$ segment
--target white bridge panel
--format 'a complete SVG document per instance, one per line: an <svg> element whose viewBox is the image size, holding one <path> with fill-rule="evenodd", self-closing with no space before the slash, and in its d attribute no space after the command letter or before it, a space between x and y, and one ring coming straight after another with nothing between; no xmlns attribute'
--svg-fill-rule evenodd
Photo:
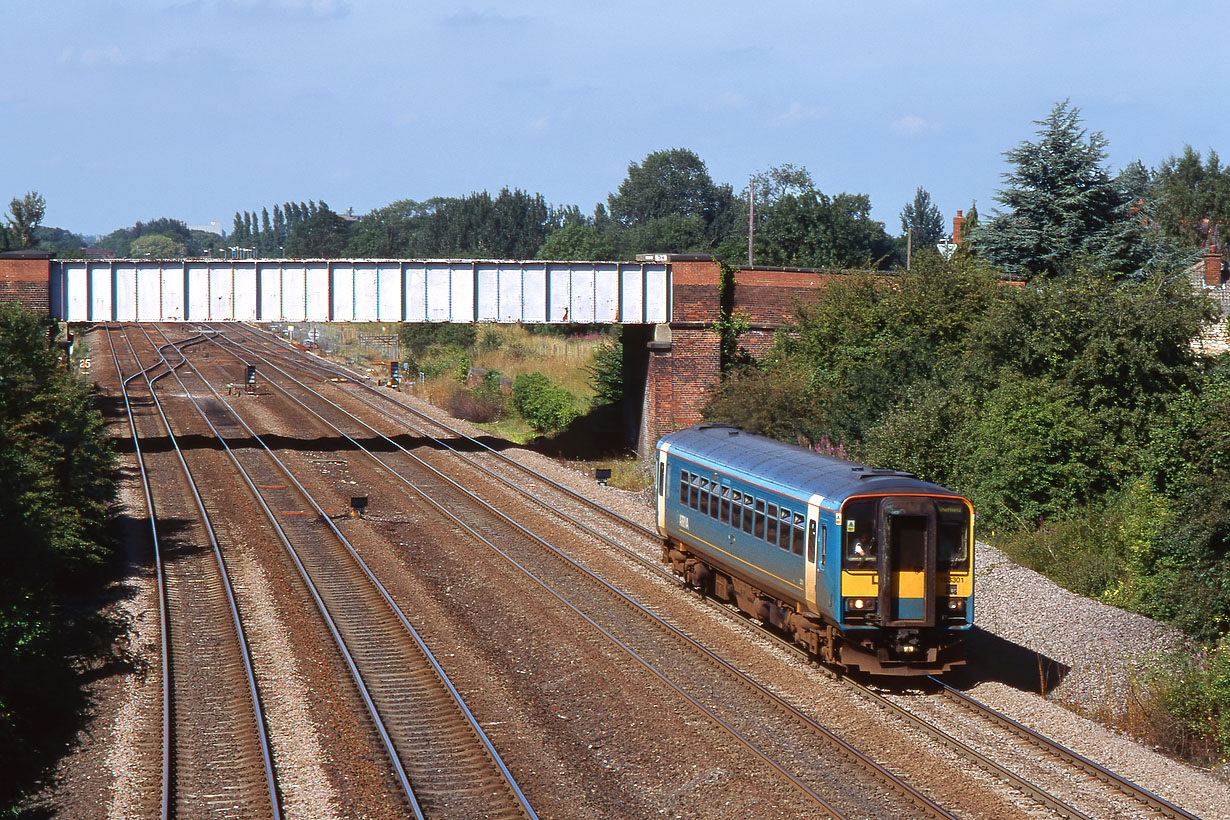
<svg viewBox="0 0 1230 820"><path fill-rule="evenodd" d="M378 281L377 267L373 264L356 264L354 268L353 303L354 321L361 322L379 322Z"/></svg>
<svg viewBox="0 0 1230 820"><path fill-rule="evenodd" d="M159 315L156 321L182 321L185 317L184 307L185 303L184 293L185 273L182 265L169 265L160 271L161 286Z"/></svg>
<svg viewBox="0 0 1230 820"><path fill-rule="evenodd" d="M522 320L525 314L524 292L526 279L536 274L534 266L528 264L515 268L502 268L494 289L498 305L494 320L502 323L513 323Z"/></svg>
<svg viewBox="0 0 1230 820"><path fill-rule="evenodd" d="M114 277L112 269L108 266L104 268L97 268L90 271L88 279L91 284L90 298L91 302L91 314L86 320L110 320L114 319L113 311L114 307Z"/></svg>
<svg viewBox="0 0 1230 820"><path fill-rule="evenodd" d="M569 278L571 297L569 307L570 322L592 323L596 321L596 284L597 278L593 269L571 269Z"/></svg>
<svg viewBox="0 0 1230 820"><path fill-rule="evenodd" d="M332 320L330 298L329 266L327 262L306 262L304 266L305 296L305 321L327 322Z"/></svg>
<svg viewBox="0 0 1230 820"><path fill-rule="evenodd" d="M476 319L480 322L493 322L498 321L500 313L500 293L499 289L501 270L499 264L494 262L475 263L473 273L477 296L477 312Z"/></svg>
<svg viewBox="0 0 1230 820"><path fill-rule="evenodd" d="M283 265L280 279L282 291L281 303L282 311L282 320L289 322L301 322L306 321L307 299L305 266L301 263Z"/></svg>
<svg viewBox="0 0 1230 820"><path fill-rule="evenodd" d="M330 278L332 285L330 312L330 321L339 321L346 322L355 321L354 311L355 305L355 277L352 271L336 271Z"/></svg>
<svg viewBox="0 0 1230 820"><path fill-rule="evenodd" d="M208 302L208 316L210 321L222 321L233 317L234 301L234 277L235 269L232 265L227 267L211 267L208 278L209 295Z"/></svg>
<svg viewBox="0 0 1230 820"><path fill-rule="evenodd" d="M232 305L231 314L226 318L238 321L255 321L257 317L257 263L253 261L236 267L233 272L232 281Z"/></svg>
<svg viewBox="0 0 1230 820"><path fill-rule="evenodd" d="M53 312L69 321L439 322L660 323L670 321L670 279L668 263L567 262L458 260L141 260L51 261Z"/></svg>
<svg viewBox="0 0 1230 820"><path fill-rule="evenodd" d="M377 264L377 322L400 322L402 318L402 265L395 262L386 262Z"/></svg>
<svg viewBox="0 0 1230 820"><path fill-rule="evenodd" d="M116 267L113 287L113 296L114 300L113 313L117 321L123 321L130 322L137 321L136 300L136 274L135 263L127 262Z"/></svg>
<svg viewBox="0 0 1230 820"><path fill-rule="evenodd" d="M258 262L256 270L256 278L258 295L257 304L258 315L262 321L280 322L285 320L282 310L281 266Z"/></svg>

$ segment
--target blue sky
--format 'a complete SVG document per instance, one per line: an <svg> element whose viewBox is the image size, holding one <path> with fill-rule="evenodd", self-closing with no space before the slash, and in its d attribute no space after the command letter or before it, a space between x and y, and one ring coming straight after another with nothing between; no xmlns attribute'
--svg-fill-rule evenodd
<svg viewBox="0 0 1230 820"><path fill-rule="evenodd" d="M1107 136L1112 171L1138 158L1151 167L1189 145L1230 155L1225 93L1230 5L1223 2L955 2L787 0L461 3L363 0L13 0L6 5L0 61L0 202L36 189L47 199L46 225L99 234L161 216L230 227L233 212L312 198L360 214L396 201L518 187L589 213L624 179L628 165L661 148L685 147L701 156L714 179L744 189L749 175L786 162L806 167L825 193L866 193L891 234L900 232L899 213L921 184L948 218L974 201L987 213L1007 169L1002 153L1029 138L1057 101L1071 99L1088 127Z"/></svg>

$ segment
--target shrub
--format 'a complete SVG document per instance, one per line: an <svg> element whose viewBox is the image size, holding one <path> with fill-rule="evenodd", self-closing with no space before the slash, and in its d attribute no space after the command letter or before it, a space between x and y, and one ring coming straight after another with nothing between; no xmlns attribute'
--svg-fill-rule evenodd
<svg viewBox="0 0 1230 820"><path fill-rule="evenodd" d="M478 350L481 352L492 352L500 350L503 345L503 340L498 330L492 327L488 327L483 329L478 341Z"/></svg>
<svg viewBox="0 0 1230 820"><path fill-rule="evenodd" d="M428 378L442 376L447 377L459 382L463 382L471 365L471 358L467 350L455 345L444 345L442 346L431 346L419 360L419 366Z"/></svg>
<svg viewBox="0 0 1230 820"><path fill-rule="evenodd" d="M504 408L500 402L495 401L480 388L472 392L458 387L452 394L447 403L446 408L453 417L476 423L488 423L498 420L502 417Z"/></svg>
<svg viewBox="0 0 1230 820"><path fill-rule="evenodd" d="M1143 713L1133 730L1147 741L1188 759L1213 764L1230 759L1230 639L1224 639L1217 645L1194 652L1176 651L1139 677L1136 685L1143 686Z"/></svg>
<svg viewBox="0 0 1230 820"><path fill-rule="evenodd" d="M569 426L579 415L576 398L565 389L553 383L543 373L535 372L518 376L513 383L512 394L514 406L528 425L540 432L558 432Z"/></svg>
<svg viewBox="0 0 1230 820"><path fill-rule="evenodd" d="M599 404L611 404L621 400L624 392L623 375L623 346L619 339L602 343L595 351L592 364L587 367L590 377L590 382L596 393L595 401Z"/></svg>
<svg viewBox="0 0 1230 820"><path fill-rule="evenodd" d="M404 323L399 326L398 333L402 347L418 358L434 345L451 346L468 349L474 346L477 335L477 328L471 324L439 323Z"/></svg>

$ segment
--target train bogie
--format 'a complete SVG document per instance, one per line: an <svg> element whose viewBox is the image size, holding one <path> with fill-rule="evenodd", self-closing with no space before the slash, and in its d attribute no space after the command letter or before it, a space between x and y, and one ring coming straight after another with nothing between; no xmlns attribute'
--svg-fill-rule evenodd
<svg viewBox="0 0 1230 820"><path fill-rule="evenodd" d="M658 529L664 540L664 559L693 586L785 634L822 661L879 674L919 674L945 671L964 662L962 640L972 621L972 570L973 512L966 499L904 473L874 468L824 456L723 425L703 425L668 435L659 442L656 488Z"/></svg>

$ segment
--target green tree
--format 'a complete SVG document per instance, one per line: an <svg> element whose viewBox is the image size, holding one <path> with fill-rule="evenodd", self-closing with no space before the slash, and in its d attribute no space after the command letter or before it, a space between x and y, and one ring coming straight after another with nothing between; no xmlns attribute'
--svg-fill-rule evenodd
<svg viewBox="0 0 1230 820"><path fill-rule="evenodd" d="M920 186L917 190L913 201L904 207L900 215L903 236L910 240L914 249L928 248L933 249L936 244L946 236L943 217L938 207L933 204L929 193Z"/></svg>
<svg viewBox="0 0 1230 820"><path fill-rule="evenodd" d="M593 363L587 368L590 375L589 381L596 393L595 402L599 404L613 404L620 401L624 394L624 378L623 345L620 336L620 330L617 325L615 332L595 350Z"/></svg>
<svg viewBox="0 0 1230 820"><path fill-rule="evenodd" d="M788 194L764 211L762 224L756 236L756 260L762 264L805 267L862 268L886 268L892 260L894 249L882 223L870 219L870 200L866 195L841 193L830 197L816 190L802 195Z"/></svg>
<svg viewBox="0 0 1230 820"><path fill-rule="evenodd" d="M1217 152L1210 150L1207 159L1202 159L1201 154L1188 144L1181 157L1171 156L1161 163L1150 179L1147 192L1148 200L1141 203L1162 232L1187 247L1202 248L1230 227L1230 167L1222 167Z"/></svg>
<svg viewBox="0 0 1230 820"><path fill-rule="evenodd" d="M620 242L623 253L634 253L649 250L689 251L715 248L734 227L733 195L729 185L715 185L701 159L692 151L685 149L669 149L651 153L640 163L630 162L627 175L615 193L608 197L609 212L614 224L624 229L645 228L660 219L674 219L674 226L664 231L645 230L628 236L631 242ZM655 241L664 236L676 241L684 237L701 246L653 248L643 245L643 241ZM691 227L680 232L681 218Z"/></svg>
<svg viewBox="0 0 1230 820"><path fill-rule="evenodd" d="M1028 278L1038 275L1068 275L1080 258L1100 258L1116 221L1124 217L1124 198L1105 167L1107 141L1099 131L1088 135L1081 125L1079 110L1065 101L1057 104L1046 119L1038 122L1037 142L1025 142L1004 154L1014 169L1004 176L1008 184L996 199L1007 209L988 220L969 236L979 253L1006 272ZM1105 260L1113 268L1118 260Z"/></svg>
<svg viewBox="0 0 1230 820"><path fill-rule="evenodd" d="M40 226L45 214L46 203L43 197L37 191L30 191L20 198L16 197L11 200L7 221L20 248L31 248L34 243L34 232Z"/></svg>
<svg viewBox="0 0 1230 820"><path fill-rule="evenodd" d="M594 261L611 260L616 257L615 246L593 225L577 223L568 225L550 234L538 250L535 258L545 260L576 261Z"/></svg>
<svg viewBox="0 0 1230 820"><path fill-rule="evenodd" d="M288 238L285 249L285 256L293 258L336 258L341 256L349 241L350 223L340 217L326 207L320 207L315 213L296 225Z"/></svg>
<svg viewBox="0 0 1230 820"><path fill-rule="evenodd" d="M130 254L135 257L145 257L157 259L171 259L184 257L186 251L185 246L171 237L164 234L147 234L132 241L130 245Z"/></svg>
<svg viewBox="0 0 1230 820"><path fill-rule="evenodd" d="M51 766L79 728L74 716L86 706L80 687L85 670L96 671L117 636L118 625L99 614L88 598L98 595L100 567L110 553L104 535L114 491L112 472L114 464L99 411L92 406L86 387L62 364L59 353L49 343L49 320L6 306L0 306L0 527L0 566L4 566L4 583L0 585L0 759L0 813L4 812L20 785Z"/></svg>

